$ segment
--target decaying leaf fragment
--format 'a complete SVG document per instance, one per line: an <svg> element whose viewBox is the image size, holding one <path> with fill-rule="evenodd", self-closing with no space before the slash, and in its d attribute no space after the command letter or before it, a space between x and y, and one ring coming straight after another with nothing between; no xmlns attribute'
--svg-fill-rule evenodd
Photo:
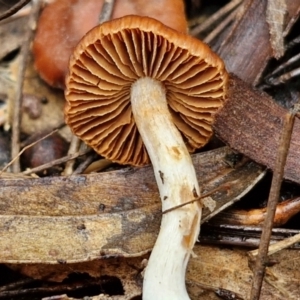
<svg viewBox="0 0 300 300"><path fill-rule="evenodd" d="M114 295L116 296L101 295L89 298L95 300L105 299L116 300L128 300L134 297L141 295L142 280L143 273L142 273L147 262L148 255L136 258L108 258L104 260L97 260L90 262L69 264L67 265L62 264L58 265L35 264L31 265L25 265L21 264L12 266L14 270L24 273L33 278L44 280L45 278L52 281L61 282L68 277L68 275L72 273L83 274L88 274L94 278L99 278L99 282L101 282L101 278L110 278L120 282L124 291L124 295ZM66 297L61 299L75 299L73 298L65 296Z"/></svg>
<svg viewBox="0 0 300 300"><path fill-rule="evenodd" d="M198 257L191 259L187 273L187 285L192 299L200 299L200 296L204 297L209 292L204 288L209 286L211 290L217 290L221 288L231 291L243 299L248 299L250 292L252 277L252 272L248 265L248 259L246 250L242 249L230 249L207 246L197 246L194 250ZM284 250L274 255L270 256L271 261L277 262L272 267L268 267L260 298L264 300L296 299L300 294L300 284L299 286L300 274L298 271L300 266L299 254L300 250ZM220 299L217 297L205 298L202 299ZM213 261L210 257L214 257Z"/></svg>
<svg viewBox="0 0 300 300"><path fill-rule="evenodd" d="M194 249L195 255L189 262L187 273L187 289L192 300L204 299L207 300L219 300L218 293L221 289L229 294L237 296L233 299L248 299L251 287L252 273L248 265L248 261L247 250L243 249L220 248L220 247L196 245ZM28 265L18 264L13 268L34 278L43 279L47 276L49 280L61 281L73 272L80 273L87 273L93 277L99 277L105 275L112 276L116 276L121 280L124 290L124 295L108 296L103 295L91 297L92 300L108 299L119 300L128 300L141 294L142 271L144 266L143 260L148 256L137 258L113 258L82 263L63 265L44 265L38 264ZM267 269L265 281L262 290L261 299L268 300L297 299L300 292L300 274L298 270L300 269L300 262L299 258L300 250L284 250L271 256L270 259L276 263ZM70 300L74 298L64 298Z"/></svg>

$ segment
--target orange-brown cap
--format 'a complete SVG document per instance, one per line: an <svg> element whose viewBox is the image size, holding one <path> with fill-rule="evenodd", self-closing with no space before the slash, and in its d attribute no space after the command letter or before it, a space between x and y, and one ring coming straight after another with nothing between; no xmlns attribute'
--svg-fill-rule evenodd
<svg viewBox="0 0 300 300"><path fill-rule="evenodd" d="M71 127L72 131L100 154L114 161L125 164L140 165L149 163L149 158L135 124L131 109L130 95L132 83L142 77L151 77L163 83L166 90L166 98L175 124L181 133L190 152L206 144L212 134L213 115L223 103L226 95L228 75L221 59L211 51L209 47L200 41L188 35L172 30L158 21L147 17L127 16L103 24L91 30L80 42L71 58L69 68L70 72L67 77L65 94L67 102L65 110L66 122Z"/></svg>
<svg viewBox="0 0 300 300"><path fill-rule="evenodd" d="M47 5L43 11L39 19L37 30L33 44L33 51L35 63L35 67L43 79L49 84L55 87L64 88L65 76L67 72L69 59L76 45L85 34L99 23L99 17L103 4L104 0L57 0ZM150 16L179 31L183 32L187 32L187 24L185 16L183 0L153 0L149 1L139 0L116 0L113 11L112 18L117 18L131 14Z"/></svg>

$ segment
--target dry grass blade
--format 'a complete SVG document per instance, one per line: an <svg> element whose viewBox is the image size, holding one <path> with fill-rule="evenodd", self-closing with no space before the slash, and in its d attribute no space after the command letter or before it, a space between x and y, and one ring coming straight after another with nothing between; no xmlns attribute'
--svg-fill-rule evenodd
<svg viewBox="0 0 300 300"><path fill-rule="evenodd" d="M300 233L285 239L281 241L275 243L269 246L268 251L268 255L271 255L277 252L290 247L294 244L300 242ZM258 253L258 249L255 250L247 252L251 260L253 260L257 257Z"/></svg>
<svg viewBox="0 0 300 300"><path fill-rule="evenodd" d="M216 23L230 12L233 10L242 3L243 0L234 0L232 1L231 1L226 5L222 8L220 9L214 14L205 21L202 23L193 28L190 32L191 35L196 36L207 30L215 23Z"/></svg>
<svg viewBox="0 0 300 300"><path fill-rule="evenodd" d="M271 74L266 77L266 79L272 81L275 76L276 75L280 72L289 67L300 59L300 54L297 54L291 58L274 70Z"/></svg>
<svg viewBox="0 0 300 300"><path fill-rule="evenodd" d="M234 10L221 22L211 31L209 35L205 37L204 42L209 44L223 31L225 27L231 23L236 17L239 11L237 7L235 10Z"/></svg>

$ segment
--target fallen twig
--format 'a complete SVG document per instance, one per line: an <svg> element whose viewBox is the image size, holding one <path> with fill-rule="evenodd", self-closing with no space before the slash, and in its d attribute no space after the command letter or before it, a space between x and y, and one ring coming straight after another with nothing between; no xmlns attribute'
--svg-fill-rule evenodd
<svg viewBox="0 0 300 300"><path fill-rule="evenodd" d="M277 155L269 197L268 202L266 218L264 224L259 248L258 257L257 255L254 271L254 278L253 280L250 298L251 300L255 300L259 299L267 261L268 249L275 215L276 207L279 197L281 185L284 173L284 169L289 148L290 141L294 122L294 114L287 113L285 117L278 150Z"/></svg>
<svg viewBox="0 0 300 300"><path fill-rule="evenodd" d="M17 12L23 7L31 1L29 0L21 0L19 1L9 9L5 11L5 12L0 15L0 20L2 20L9 17Z"/></svg>
<svg viewBox="0 0 300 300"><path fill-rule="evenodd" d="M27 62L29 57L30 49L30 44L34 35L35 27L39 12L40 11L41 1L37 0L32 0L32 9L30 13L28 31L21 48L19 69L17 79L16 94L14 98L14 103L12 104L13 110L12 138L12 143L11 157L14 159L12 167L12 172L16 173L20 172L19 154L20 150L20 140L19 142L20 134L21 110L23 91L23 86L24 78Z"/></svg>
<svg viewBox="0 0 300 300"><path fill-rule="evenodd" d="M14 164L25 151L33 146L39 142L45 139L58 131L58 129L55 129L46 135L32 143L26 146L20 151L17 154L0 172L0 175L7 170L10 166Z"/></svg>
<svg viewBox="0 0 300 300"><path fill-rule="evenodd" d="M69 161L79 157L86 154L90 152L91 151L90 149L82 152L76 152L63 157L52 161L48 163L42 165L35 168L30 169L22 172L22 174L27 175L40 172L50 168L56 165L58 165Z"/></svg>

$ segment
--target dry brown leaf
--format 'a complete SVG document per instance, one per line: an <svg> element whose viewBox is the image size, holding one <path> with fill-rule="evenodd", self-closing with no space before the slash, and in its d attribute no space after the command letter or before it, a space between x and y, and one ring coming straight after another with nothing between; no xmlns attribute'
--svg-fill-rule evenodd
<svg viewBox="0 0 300 300"><path fill-rule="evenodd" d="M189 289L189 293L192 299L198 299L207 293L207 289L216 290L222 288L242 297L242 299L249 299L252 277L252 273L248 265L247 251L243 249L220 248L211 246L197 246L194 250L197 257L190 260L187 273L187 282ZM299 250L284 250L271 256L270 259L276 262L272 267L268 267L262 290L261 299L266 300L299 299L297 298L300 294L300 265ZM215 296L215 298L204 298L207 299L220 299Z"/></svg>
<svg viewBox="0 0 300 300"><path fill-rule="evenodd" d="M96 259L107 256L137 256L148 252L153 246L159 229L161 216L161 205L152 168L149 166L144 168L130 168L117 171L96 174L34 179L0 179L1 190L0 195L0 261L8 263L39 263L78 262ZM228 161L235 154L226 147L192 156L193 161L200 184L205 192L217 190L211 196L216 202L216 207L214 213L204 210L204 217L203 221L207 220L214 214L240 199L264 174L263 168L253 163L242 160L232 168Z"/></svg>
<svg viewBox="0 0 300 300"><path fill-rule="evenodd" d="M252 89L241 80L232 75L229 85L228 100L223 107L217 114L215 119L214 128L217 136L228 144L232 148L246 155L255 161L268 167L269 169L274 170L275 166L277 150L279 146L279 137L283 127L283 121L287 110L280 106L269 96L265 93ZM300 152L299 144L300 120L297 116L295 120L287 159L285 169L284 178L300 184L300 162L299 158Z"/></svg>

